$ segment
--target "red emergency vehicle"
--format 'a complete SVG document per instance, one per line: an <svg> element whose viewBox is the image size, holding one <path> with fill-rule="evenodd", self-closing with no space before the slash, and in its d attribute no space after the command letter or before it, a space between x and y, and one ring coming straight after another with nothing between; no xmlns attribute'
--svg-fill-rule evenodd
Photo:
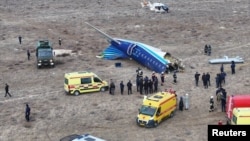
<svg viewBox="0 0 250 141"><path fill-rule="evenodd" d="M226 110L227 124L231 124L232 115L234 107L235 108L246 107L250 107L250 94L239 94L235 95L231 95L227 97Z"/></svg>

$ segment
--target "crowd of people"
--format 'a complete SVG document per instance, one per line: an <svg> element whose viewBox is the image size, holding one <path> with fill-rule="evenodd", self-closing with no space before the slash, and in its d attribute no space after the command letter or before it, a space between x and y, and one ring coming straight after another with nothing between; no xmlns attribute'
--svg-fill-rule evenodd
<svg viewBox="0 0 250 141"><path fill-rule="evenodd" d="M141 95L146 95L155 93L159 91L159 85L164 86L165 80L165 72L160 73L159 78L160 76L160 80L159 81L157 73L153 72L152 73L151 77L145 76L144 77L143 72L141 68L136 69L136 79L135 77L136 85L136 91ZM216 92L217 102L222 104L221 105L221 111L224 112L226 111L225 106L226 108L226 101L227 93L223 86L226 82L226 78L227 74L224 70L224 64L222 63L220 68L220 72L216 74L215 80L216 88L217 88ZM196 72L194 76L195 80L195 84L198 88L199 84L199 77L201 76L202 83L204 88L206 89L210 86L211 86L210 78L210 74L209 72L201 74L199 72ZM124 94L125 86L127 87L127 94L129 95L133 94L133 93L132 89L133 85L130 79L125 85L124 81L120 81L120 94L122 95ZM116 87L115 83L111 78L109 88L109 94L114 95L115 95L115 91ZM215 106L214 105L214 98L215 97L211 96L209 101L210 105L209 112L215 111L214 110ZM204 54L211 56L211 45L205 45L204 50ZM29 116L30 114L30 108L28 104L26 104L26 108L25 117L28 122L30 120ZM9 93L9 86L6 82L5 89L5 97L9 96L9 97L13 96ZM231 65L231 73L235 75L235 70L236 64L232 60ZM177 71L173 71L173 83L177 85ZM184 106L182 97L180 97L179 104L179 110L182 111ZM20 46L22 43L22 37L20 36L18 38ZM30 60L30 52L28 49L27 52L28 60ZM61 47L61 38L59 38L59 44Z"/></svg>

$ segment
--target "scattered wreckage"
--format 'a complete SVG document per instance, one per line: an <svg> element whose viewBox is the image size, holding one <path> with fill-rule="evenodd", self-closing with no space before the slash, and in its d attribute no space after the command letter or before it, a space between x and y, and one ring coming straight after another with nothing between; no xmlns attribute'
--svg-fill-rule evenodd
<svg viewBox="0 0 250 141"><path fill-rule="evenodd" d="M157 73L167 72L172 69L184 69L184 65L182 64L180 60L174 57L169 53L165 52L160 49L151 46L143 43L130 40L123 39L117 38L113 38L95 27L92 25L86 22L86 24L93 28L105 37L107 38L110 45L105 49L104 50L101 55L97 56L99 58L108 59L106 60L125 59L130 59L134 60L140 64Z"/></svg>
<svg viewBox="0 0 250 141"><path fill-rule="evenodd" d="M146 8L150 9L150 10L155 12L158 13L168 13L169 12L169 8L166 4L155 2L156 3L152 3L149 1L143 0L145 1L141 2L141 4L142 8Z"/></svg>
<svg viewBox="0 0 250 141"><path fill-rule="evenodd" d="M238 56L230 58L227 56L223 56L222 58L218 58L209 60L209 63L212 64L223 64L221 63L225 64L232 63L233 60L234 62L235 63L244 63L244 62L243 58L242 58Z"/></svg>

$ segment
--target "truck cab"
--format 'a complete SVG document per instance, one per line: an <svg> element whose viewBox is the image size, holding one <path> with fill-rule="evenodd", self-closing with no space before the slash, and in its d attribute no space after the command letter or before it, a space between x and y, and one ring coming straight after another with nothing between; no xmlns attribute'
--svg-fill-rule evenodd
<svg viewBox="0 0 250 141"><path fill-rule="evenodd" d="M236 116L237 114L237 110L238 112L239 108L249 108L250 106L250 95L248 94L238 94L234 95L231 95L227 97L226 110L226 114L227 124L229 125L234 124L236 123L232 123L233 119L233 113L235 112Z"/></svg>
<svg viewBox="0 0 250 141"><path fill-rule="evenodd" d="M138 126L149 127L157 127L159 123L160 123L165 119L169 117L173 117L175 110L176 112L177 104L177 98L176 94L168 92L159 92L149 97L144 97L143 103L140 109L139 110L139 114L137 115L136 122Z"/></svg>
<svg viewBox="0 0 250 141"><path fill-rule="evenodd" d="M53 67L55 66L54 62L54 58L53 49L51 43L47 40L41 40L39 41L38 41L36 49L37 66L37 68L40 68L44 66L48 66Z"/></svg>
<svg viewBox="0 0 250 141"><path fill-rule="evenodd" d="M232 117L231 121L231 125L250 125L250 107L246 107L248 108L234 108Z"/></svg>

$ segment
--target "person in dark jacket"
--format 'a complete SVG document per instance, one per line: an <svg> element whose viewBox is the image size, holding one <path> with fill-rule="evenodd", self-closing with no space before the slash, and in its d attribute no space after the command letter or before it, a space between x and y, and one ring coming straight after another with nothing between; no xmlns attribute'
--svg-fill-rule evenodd
<svg viewBox="0 0 250 141"><path fill-rule="evenodd" d="M28 60L30 60L30 55L31 55L29 50L28 48L27 53Z"/></svg>
<svg viewBox="0 0 250 141"><path fill-rule="evenodd" d="M222 93L221 100L221 106L222 112L226 112L226 103L227 93L225 89L221 89Z"/></svg>
<svg viewBox="0 0 250 141"><path fill-rule="evenodd" d="M232 61L231 64L231 70L232 74L235 74L235 66L236 66L234 61Z"/></svg>
<svg viewBox="0 0 250 141"><path fill-rule="evenodd" d="M175 83L177 83L177 77L176 72L174 72L173 77L174 80L172 81Z"/></svg>
<svg viewBox="0 0 250 141"><path fill-rule="evenodd" d="M153 92L154 90L154 92L158 92L158 77L156 75L153 82L154 88Z"/></svg>
<svg viewBox="0 0 250 141"><path fill-rule="evenodd" d="M183 111L184 104L183 99L184 98L180 97L179 106L179 110L182 111Z"/></svg>
<svg viewBox="0 0 250 141"><path fill-rule="evenodd" d="M197 71L195 74L195 82L196 86L198 86L199 78L200 75Z"/></svg>
<svg viewBox="0 0 250 141"><path fill-rule="evenodd" d="M148 84L149 89L149 93L152 94L153 92L153 83L151 79L149 79Z"/></svg>
<svg viewBox="0 0 250 141"><path fill-rule="evenodd" d="M143 93L143 80L142 76L139 80L139 89L141 96Z"/></svg>
<svg viewBox="0 0 250 141"><path fill-rule="evenodd" d="M164 84L164 82L165 76L163 71L161 74L161 86L165 85Z"/></svg>
<svg viewBox="0 0 250 141"><path fill-rule="evenodd" d="M207 81L206 74L204 72L202 76L203 85L206 90L207 87Z"/></svg>
<svg viewBox="0 0 250 141"><path fill-rule="evenodd" d="M221 106L222 112L226 112L226 99L222 94L221 99Z"/></svg>
<svg viewBox="0 0 250 141"><path fill-rule="evenodd" d="M224 72L224 64L222 62L220 69L221 73Z"/></svg>
<svg viewBox="0 0 250 141"><path fill-rule="evenodd" d="M225 84L226 74L225 72L221 72L220 77L221 75L221 84Z"/></svg>
<svg viewBox="0 0 250 141"><path fill-rule="evenodd" d="M147 77L147 75L144 80L144 84L143 84L145 96L146 95L149 93L148 88L149 90L149 85L148 87L149 83L148 81L149 81Z"/></svg>
<svg viewBox="0 0 250 141"><path fill-rule="evenodd" d="M28 104L26 104L25 117L26 121L29 122L30 120L30 112L31 110Z"/></svg>
<svg viewBox="0 0 250 141"><path fill-rule="evenodd" d="M59 36L58 44L59 42L59 46L61 46L62 42L61 38Z"/></svg>
<svg viewBox="0 0 250 141"><path fill-rule="evenodd" d="M120 90L122 95L123 95L124 89L124 85L122 80L120 83Z"/></svg>
<svg viewBox="0 0 250 141"><path fill-rule="evenodd" d="M18 41L19 39L19 41L20 46L22 42L22 38L19 34Z"/></svg>
<svg viewBox="0 0 250 141"><path fill-rule="evenodd" d="M9 92L9 86L6 82L5 87L5 98L8 94L11 98L11 94Z"/></svg>
<svg viewBox="0 0 250 141"><path fill-rule="evenodd" d="M131 94L132 94L132 84L130 80L129 81L127 84L128 91L128 95Z"/></svg>
<svg viewBox="0 0 250 141"><path fill-rule="evenodd" d="M208 45L208 48L207 53L209 57L211 55L211 51L212 51L211 45Z"/></svg>
<svg viewBox="0 0 250 141"><path fill-rule="evenodd" d="M139 89L140 77L137 76L136 78L136 82L137 92L139 92Z"/></svg>
<svg viewBox="0 0 250 141"><path fill-rule="evenodd" d="M208 49L208 45L206 44L204 48L204 54L207 55Z"/></svg>
<svg viewBox="0 0 250 141"><path fill-rule="evenodd" d="M210 75L208 71L206 75L207 83L207 87L210 86L211 86L210 79Z"/></svg>
<svg viewBox="0 0 250 141"><path fill-rule="evenodd" d="M110 94L113 95L114 95L115 89L115 85L112 79L111 78L110 89Z"/></svg>

